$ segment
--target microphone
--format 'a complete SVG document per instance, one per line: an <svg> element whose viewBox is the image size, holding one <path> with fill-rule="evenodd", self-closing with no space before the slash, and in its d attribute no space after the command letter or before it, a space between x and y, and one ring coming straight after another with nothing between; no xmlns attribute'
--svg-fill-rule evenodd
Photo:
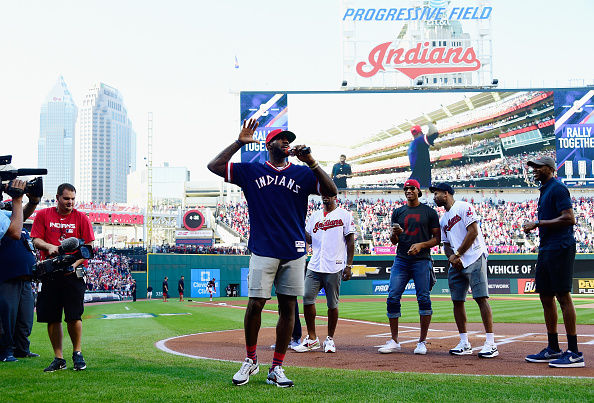
<svg viewBox="0 0 594 403"><path fill-rule="evenodd" d="M302 155L306 155L311 153L311 151L310 147L305 147L300 150L296 150L295 148L291 148L287 150L287 155L292 156Z"/></svg>
<svg viewBox="0 0 594 403"><path fill-rule="evenodd" d="M74 252L79 246L81 244L81 240L75 237L71 237L62 241L60 246L58 248L58 252L61 256L62 255L66 253Z"/></svg>

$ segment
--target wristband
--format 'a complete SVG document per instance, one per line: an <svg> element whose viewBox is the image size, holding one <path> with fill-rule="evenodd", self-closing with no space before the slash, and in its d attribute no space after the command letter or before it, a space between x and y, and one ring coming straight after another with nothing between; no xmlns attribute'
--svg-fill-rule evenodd
<svg viewBox="0 0 594 403"><path fill-rule="evenodd" d="M241 148L244 144L239 140L235 140L235 143L239 145Z"/></svg>
<svg viewBox="0 0 594 403"><path fill-rule="evenodd" d="M317 168L318 166L319 168L319 164L316 160L314 163L315 164L309 165L308 165L311 170L313 170Z"/></svg>
<svg viewBox="0 0 594 403"><path fill-rule="evenodd" d="M461 253L460 255L459 251L456 251L454 255L459 258L461 257Z"/></svg>

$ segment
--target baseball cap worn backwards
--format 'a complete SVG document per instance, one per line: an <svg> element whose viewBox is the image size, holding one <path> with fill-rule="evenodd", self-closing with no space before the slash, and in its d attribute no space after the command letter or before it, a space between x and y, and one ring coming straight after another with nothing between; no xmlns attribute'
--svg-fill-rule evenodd
<svg viewBox="0 0 594 403"><path fill-rule="evenodd" d="M556 165L555 161L552 157L548 156L543 156L536 158L532 159L527 162L527 165L532 167L537 166L548 166L552 168L552 169L556 169Z"/></svg>
<svg viewBox="0 0 594 403"><path fill-rule="evenodd" d="M405 189L410 186L416 187L419 191L419 196L422 196L422 194L419 182L417 180L413 179L408 179L404 184L403 188L405 188Z"/></svg>
<svg viewBox="0 0 594 403"><path fill-rule="evenodd" d="M270 132L269 132L267 136L266 137L266 144L267 144L272 141L277 137L281 135L282 135L286 136L289 141L289 143L293 142L296 138L296 136L293 132L286 130L280 129L276 129Z"/></svg>
<svg viewBox="0 0 594 403"><path fill-rule="evenodd" d="M450 185L446 183L439 183L434 185L429 188L430 192L434 193L436 190L443 191L450 193L452 195L454 195L455 192L451 185Z"/></svg>

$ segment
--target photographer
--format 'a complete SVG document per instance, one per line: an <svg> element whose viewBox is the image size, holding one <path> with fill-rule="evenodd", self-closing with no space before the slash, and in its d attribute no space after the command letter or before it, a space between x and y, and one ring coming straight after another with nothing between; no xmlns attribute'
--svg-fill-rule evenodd
<svg viewBox="0 0 594 403"><path fill-rule="evenodd" d="M23 209L22 202L26 181L15 179L9 185L6 191L12 198L12 212L3 210L0 213L0 324L4 332L0 337L0 362L13 362L18 361L16 357L38 357L38 354L30 352L29 347L30 343L28 339L31 333L33 322L34 300L31 284L31 269L35 262L35 258L28 233L23 227L23 223L35 210L41 198L27 194L29 201Z"/></svg>
<svg viewBox="0 0 594 403"><path fill-rule="evenodd" d="M67 364L63 357L63 347L62 312L64 312L64 318L73 347L73 360L74 370L84 370L86 366L81 350L82 326L82 315L84 311L84 293L86 288L84 280L79 274L83 268L76 270L85 260L80 259L71 265L75 270L69 273L61 272L52 273L47 277L43 279L41 290L38 296L37 313L37 322L48 323L48 333L54 352L55 357L52 363L43 371L48 372L65 369ZM57 206L44 209L38 212L32 227L33 242L36 248L40 250L42 259L59 255L58 247L64 239L73 237L83 239L86 244L91 245L94 240L94 235L91 222L85 214L74 209L76 190L72 185L65 183L58 187L56 198Z"/></svg>

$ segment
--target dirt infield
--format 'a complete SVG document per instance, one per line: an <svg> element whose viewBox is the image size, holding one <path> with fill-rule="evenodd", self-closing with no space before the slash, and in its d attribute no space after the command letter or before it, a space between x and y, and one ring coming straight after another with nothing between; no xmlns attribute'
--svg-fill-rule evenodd
<svg viewBox="0 0 594 403"><path fill-rule="evenodd" d="M431 325L427 341L428 354L424 356L412 354L418 337L418 324L401 324L399 338L403 348L401 353L381 354L376 349L390 338L388 324L343 319L339 319L335 337L337 352L329 355L320 350L304 353L288 351L285 360L286 366L316 367L403 372L415 372L457 374L532 376L555 376L594 377L594 368L591 361L594 357L594 325L578 325L578 341L586 361L586 368L550 369L547 364L526 363L524 359L526 354L539 352L546 345L547 339L543 324L495 324L495 334L500 356L492 359L479 359L476 355L485 341L482 325L475 323L468 324L469 339L474 349L474 356L450 356L448 350L456 345L459 339L455 324L437 323ZM240 362L245 356L243 329L180 336L158 342L157 347L168 352L192 357ZM258 356L260 363L272 362L273 350L269 346L275 342L275 328L262 328L258 344ZM318 337L322 340L326 334L325 318L318 317ZM566 339L560 335L562 348L566 347Z"/></svg>

